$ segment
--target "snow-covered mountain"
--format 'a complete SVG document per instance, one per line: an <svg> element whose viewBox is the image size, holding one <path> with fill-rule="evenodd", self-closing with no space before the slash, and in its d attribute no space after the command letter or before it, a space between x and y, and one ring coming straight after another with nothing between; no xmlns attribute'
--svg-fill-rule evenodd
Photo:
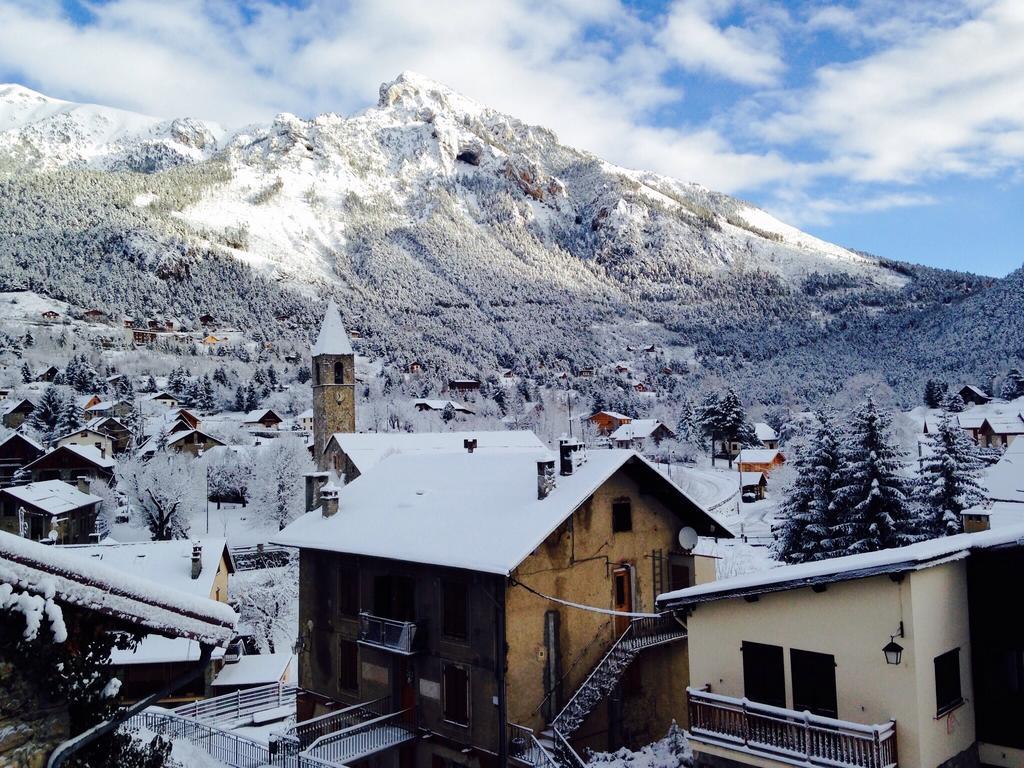
<svg viewBox="0 0 1024 768"><path fill-rule="evenodd" d="M172 312L186 323L222 298L241 322L283 324L275 333L305 334L314 296L335 295L350 326L362 332L365 351L397 365L412 358L433 362L438 370L456 372L503 365L531 371L560 364L601 366L633 343L655 343L668 349L668 362L691 374L753 375L750 366L862 324L885 327L886 318L953 302L985 286L976 278L899 265L819 240L736 198L653 173L627 170L560 143L552 132L487 108L421 75L406 73L381 86L377 105L355 116L321 115L308 121L289 114L230 133L212 124L190 119L162 120L104 107L58 101L17 86L0 86L0 198L0 217L11 223L0 235L0 254L11 253L8 278L81 304L105 303L111 310ZM109 285L93 287L69 279L68 267L107 272ZM839 361L836 377L873 361ZM760 370L761 386L771 388L777 379ZM229 285L211 285L211 275L229 275ZM253 305L254 295L266 295L267 310ZM81 218L70 231L59 218Z"/></svg>

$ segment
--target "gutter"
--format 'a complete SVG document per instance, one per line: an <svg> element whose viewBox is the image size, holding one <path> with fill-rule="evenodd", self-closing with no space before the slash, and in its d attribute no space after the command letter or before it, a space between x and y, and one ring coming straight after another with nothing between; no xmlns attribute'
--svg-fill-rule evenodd
<svg viewBox="0 0 1024 768"><path fill-rule="evenodd" d="M101 722L80 734L60 744L51 754L47 763L47 768L58 768L79 751L117 728L135 715L154 704L182 686L205 674L211 660L213 645L202 644L199 662L196 668L186 672L170 682L165 687L117 713L112 719Z"/></svg>

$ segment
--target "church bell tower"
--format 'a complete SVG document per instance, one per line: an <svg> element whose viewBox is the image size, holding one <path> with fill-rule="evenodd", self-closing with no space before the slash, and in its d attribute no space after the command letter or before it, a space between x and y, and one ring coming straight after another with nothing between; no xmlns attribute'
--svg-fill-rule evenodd
<svg viewBox="0 0 1024 768"><path fill-rule="evenodd" d="M354 354L348 334L343 325L339 311L335 303L331 301L328 306L319 335L312 349L313 419L314 457L319 471L329 470L324 451L332 435L336 433L355 432L355 387Z"/></svg>

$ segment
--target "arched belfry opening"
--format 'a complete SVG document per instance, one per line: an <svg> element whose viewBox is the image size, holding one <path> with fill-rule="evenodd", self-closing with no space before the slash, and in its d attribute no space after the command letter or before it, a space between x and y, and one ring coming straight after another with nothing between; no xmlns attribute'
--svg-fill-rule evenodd
<svg viewBox="0 0 1024 768"><path fill-rule="evenodd" d="M334 374L333 383L338 384L344 383L344 367L342 361L339 360L334 362Z"/></svg>

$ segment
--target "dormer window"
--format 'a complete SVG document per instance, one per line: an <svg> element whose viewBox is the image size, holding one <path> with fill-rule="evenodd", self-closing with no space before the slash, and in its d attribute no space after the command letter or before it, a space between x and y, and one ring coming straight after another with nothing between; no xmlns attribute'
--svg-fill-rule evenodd
<svg viewBox="0 0 1024 768"><path fill-rule="evenodd" d="M631 502L629 498L623 497L613 501L612 506L612 521L613 533L628 532L632 531L632 525Z"/></svg>

